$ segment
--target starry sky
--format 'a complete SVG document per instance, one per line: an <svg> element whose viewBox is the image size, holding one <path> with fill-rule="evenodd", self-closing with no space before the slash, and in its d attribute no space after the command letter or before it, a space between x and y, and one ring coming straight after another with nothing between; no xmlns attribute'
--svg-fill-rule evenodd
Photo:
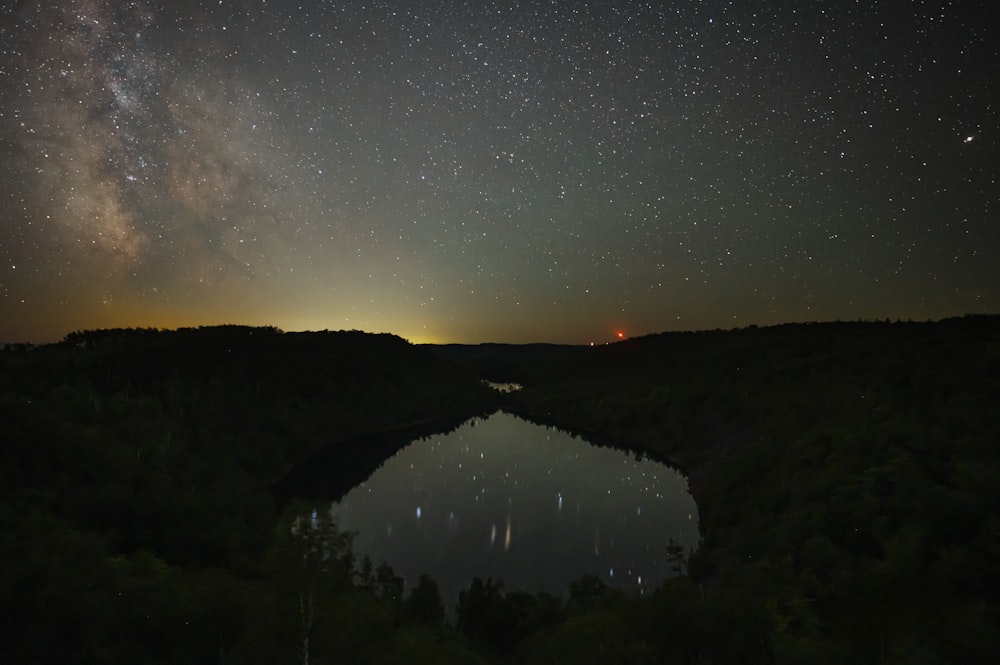
<svg viewBox="0 0 1000 665"><path fill-rule="evenodd" d="M354 329L395 333L415 342L596 342L659 331L857 318L929 319L1000 310L1000 189L997 176L1000 55L987 2L780 1L626 2L617 0L358 2L24 0L0 2L0 341L56 341L72 330L106 327L172 327L229 323L276 326L285 330Z"/></svg>

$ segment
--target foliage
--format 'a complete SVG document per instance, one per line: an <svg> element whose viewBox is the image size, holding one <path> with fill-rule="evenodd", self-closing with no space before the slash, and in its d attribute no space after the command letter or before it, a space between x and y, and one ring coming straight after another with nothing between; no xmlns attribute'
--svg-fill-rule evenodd
<svg viewBox="0 0 1000 665"><path fill-rule="evenodd" d="M602 347L415 347L396 337L355 332L294 333L234 326L173 331L121 330L72 333L63 343L0 353L0 608L5 663L516 662L811 663L999 662L1000 498L1000 317L984 316L925 323L832 323L654 335ZM322 504L292 502L278 509L269 490L290 466L329 445L356 445L366 435L491 409L499 400L511 410L683 467L698 502L704 540L696 552L667 548L664 563L688 575L670 579L651 594L631 598L588 576L573 582L563 599L506 588L501 580L475 580L461 596L451 625L433 579L403 580L385 563L359 559ZM501 398L482 386L479 377L520 382L524 389Z"/></svg>
<svg viewBox="0 0 1000 665"><path fill-rule="evenodd" d="M310 635L310 651L323 651L328 632L325 623L349 602L360 610L372 604L358 599L346 559L336 575L324 551L349 551L349 543L317 512L317 529L297 530L306 541L291 539L289 518L301 519L300 506L278 514L269 488L291 465L324 446L421 421L470 415L490 406L494 395L473 376L394 336L359 333L284 333L272 328L222 327L172 331L113 330L72 333L60 344L0 354L0 509L2 519L0 608L4 617L4 658L16 662L185 662L234 660L265 663L303 655L303 636ZM399 615L396 607L371 610L372 616ZM290 566L294 549L311 555Z"/></svg>
<svg viewBox="0 0 1000 665"><path fill-rule="evenodd" d="M1000 316L977 316L931 323L844 323L788 325L771 328L653 335L556 359L519 379L525 390L507 395L508 407L579 432L600 432L604 441L671 461L687 470L699 508L704 541L688 562L689 572L703 590L705 607L741 606L748 597L761 608L735 614L750 642L767 644L768 657L781 662L996 661L1000 644L984 627L997 622L1000 541L996 513L1000 472L997 444L1000 437Z"/></svg>

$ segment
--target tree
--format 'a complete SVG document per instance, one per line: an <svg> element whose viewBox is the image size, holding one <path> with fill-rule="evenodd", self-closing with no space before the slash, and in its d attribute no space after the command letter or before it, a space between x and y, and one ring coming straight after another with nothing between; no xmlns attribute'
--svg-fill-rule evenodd
<svg viewBox="0 0 1000 665"><path fill-rule="evenodd" d="M375 592L376 584L374 569L371 557L365 554L362 559L362 564L360 569L357 573L357 584L360 589Z"/></svg>
<svg viewBox="0 0 1000 665"><path fill-rule="evenodd" d="M354 559L352 550L353 534L339 531L328 509L320 510L299 505L285 511L285 517L280 521L270 559L281 607L277 610L295 618L291 632L300 662L308 665L312 656L312 642L317 626L323 623L323 616L336 596L351 590Z"/></svg>
<svg viewBox="0 0 1000 665"><path fill-rule="evenodd" d="M687 564L687 555L683 546L678 544L672 537L666 547L666 558L672 572L676 575L682 575L685 571Z"/></svg>
<svg viewBox="0 0 1000 665"><path fill-rule="evenodd" d="M589 611L607 606L610 600L611 590L600 578L594 575L585 575L569 583L569 606L579 611Z"/></svg>
<svg viewBox="0 0 1000 665"><path fill-rule="evenodd" d="M425 574L420 576L417 584L405 602L404 609L408 618L419 623L430 624L438 624L443 622L445 615L445 609L436 582Z"/></svg>
<svg viewBox="0 0 1000 665"><path fill-rule="evenodd" d="M473 579L469 589L460 592L458 601L456 626L459 631L471 639L491 646L499 652L509 643L508 637L512 631L513 618L509 616L509 607L505 602L504 581L488 578L485 582L479 577Z"/></svg>
<svg viewBox="0 0 1000 665"><path fill-rule="evenodd" d="M388 600L394 604L402 603L405 583L403 578L395 574L391 566L384 562L376 569L376 581L382 598Z"/></svg>

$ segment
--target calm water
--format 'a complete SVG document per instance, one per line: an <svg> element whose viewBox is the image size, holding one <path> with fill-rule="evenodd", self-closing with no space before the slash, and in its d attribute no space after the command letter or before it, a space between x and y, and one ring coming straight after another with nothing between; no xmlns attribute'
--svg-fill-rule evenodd
<svg viewBox="0 0 1000 665"><path fill-rule="evenodd" d="M618 450L593 446L577 437L500 412L471 420L450 433L422 438L393 455L368 479L332 505L341 529L358 532L354 547L359 555L368 554L376 565L385 561L412 586L422 572L436 579L447 604L475 577L503 578L507 588L563 595L569 583L585 574L596 574L610 585L637 592L655 588L670 572L664 553L671 539L689 549L698 543L698 512L683 475L650 459L640 461Z"/></svg>

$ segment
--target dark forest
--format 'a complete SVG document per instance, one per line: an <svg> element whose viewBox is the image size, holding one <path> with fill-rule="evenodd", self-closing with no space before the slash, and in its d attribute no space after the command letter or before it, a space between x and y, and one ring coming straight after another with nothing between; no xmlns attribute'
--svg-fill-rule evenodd
<svg viewBox="0 0 1000 665"><path fill-rule="evenodd" d="M394 335L347 332L286 333L274 328L121 329L73 332L58 344L8 347L0 353L0 590L2 663L343 663L352 662L557 663L927 663L1000 661L998 594L1000 575L1000 316L969 316L935 322L834 322L652 335L596 347L541 345L416 346ZM557 597L505 587L503 580L475 579L453 608L445 608L432 577L405 584L387 562L373 562L352 551L352 538L307 500L281 494L281 481L297 463L330 448L377 440L388 432L445 428L498 407L584 435L590 440L671 462L686 472L701 514L702 542L698 550L663 552L685 574L669 579L650 595L632 597L585 576ZM523 390L499 395L482 381L520 382Z"/></svg>

